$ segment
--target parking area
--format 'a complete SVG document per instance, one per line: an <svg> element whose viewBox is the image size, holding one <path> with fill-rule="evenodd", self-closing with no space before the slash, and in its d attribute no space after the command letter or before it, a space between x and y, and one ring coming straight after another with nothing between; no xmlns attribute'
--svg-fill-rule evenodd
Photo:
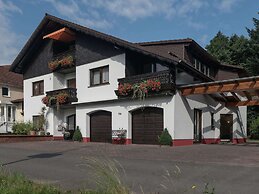
<svg viewBox="0 0 259 194"><path fill-rule="evenodd" d="M51 141L47 142L35 142L13 143L0 144L0 162L3 167L14 171L23 173L31 179L37 182L47 183L57 185L65 189L94 188L94 181L93 173L87 164L89 158L93 158L103 162L115 160L120 173L121 180L127 184L129 188L137 193L141 193L142 189L146 193L200 193L204 188L206 183L215 188L216 193L256 193L258 187L259 177L259 146L255 145L209 145L199 144L190 146L176 147L162 147L151 145L116 145L101 143L80 143L56 141Z"/></svg>

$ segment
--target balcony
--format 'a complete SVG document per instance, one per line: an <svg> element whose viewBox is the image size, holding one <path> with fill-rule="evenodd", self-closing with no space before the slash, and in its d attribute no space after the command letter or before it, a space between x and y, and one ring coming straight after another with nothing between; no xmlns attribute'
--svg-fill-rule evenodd
<svg viewBox="0 0 259 194"><path fill-rule="evenodd" d="M75 49L72 49L68 50L59 54L53 55L52 59L48 64L49 69L54 72L67 73L69 73L75 71Z"/></svg>
<svg viewBox="0 0 259 194"><path fill-rule="evenodd" d="M116 95L120 98L138 98L143 99L146 97L156 96L169 95L174 95L175 91L175 86L174 77L171 70L166 70L164 71L160 71L160 72L144 74L118 79L119 84L118 86L118 90L115 90Z"/></svg>
<svg viewBox="0 0 259 194"><path fill-rule="evenodd" d="M71 102L76 102L78 101L77 94L77 89L75 88L66 88L64 89L55 90L47 92L46 91L46 96L42 99L42 103L49 107L63 105L67 105L73 103Z"/></svg>

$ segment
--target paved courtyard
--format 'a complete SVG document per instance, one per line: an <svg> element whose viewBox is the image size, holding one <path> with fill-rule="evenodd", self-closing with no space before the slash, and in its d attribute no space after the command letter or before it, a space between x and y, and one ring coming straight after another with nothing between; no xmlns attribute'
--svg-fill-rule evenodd
<svg viewBox="0 0 259 194"><path fill-rule="evenodd" d="M142 189L146 193L201 193L206 183L209 183L209 187L215 187L216 193L221 193L246 194L258 192L259 172L259 147L255 145L198 145L179 147L163 147L147 145L116 145L97 143L90 143L86 144L82 143L64 142L53 141L51 142L32 142L18 143L0 144L0 162L4 167L13 171L20 172L24 174L31 179L38 182L53 184L66 189L93 188L96 181L93 175L92 168L88 166L90 157L107 163L111 160L115 160L120 173L121 180L127 184L131 189L137 193L141 193ZM195 185L194 189L191 188Z"/></svg>

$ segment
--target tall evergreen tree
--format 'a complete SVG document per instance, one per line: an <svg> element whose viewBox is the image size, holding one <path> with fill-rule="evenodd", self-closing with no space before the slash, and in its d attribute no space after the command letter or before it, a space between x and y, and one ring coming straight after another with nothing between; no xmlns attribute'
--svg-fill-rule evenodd
<svg viewBox="0 0 259 194"><path fill-rule="evenodd" d="M249 56L247 59L247 60L246 64L249 71L252 75L259 75L259 20L253 17L254 29L248 29L247 27L247 31L250 39L249 40L249 44L248 48L249 52Z"/></svg>
<svg viewBox="0 0 259 194"><path fill-rule="evenodd" d="M229 38L220 31L216 34L216 35L210 42L210 44L205 47L209 53L213 55L215 57L221 62L223 62L228 63L230 59L229 54Z"/></svg>
<svg viewBox="0 0 259 194"><path fill-rule="evenodd" d="M228 63L234 65L239 65L245 68L250 75L259 76L259 20L253 17L254 28L250 29L247 28L249 39L243 36L239 36L235 34L230 37L225 35L219 31L206 47L207 51L221 62L224 63ZM249 106L248 109L248 117L247 115L248 123L248 128L254 119L259 118L259 106Z"/></svg>

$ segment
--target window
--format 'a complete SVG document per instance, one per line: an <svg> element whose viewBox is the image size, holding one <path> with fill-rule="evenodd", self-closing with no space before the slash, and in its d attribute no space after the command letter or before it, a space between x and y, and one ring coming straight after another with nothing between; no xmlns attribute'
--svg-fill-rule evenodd
<svg viewBox="0 0 259 194"><path fill-rule="evenodd" d="M33 82L33 96L43 95L44 93L44 81L42 80L43 81Z"/></svg>
<svg viewBox="0 0 259 194"><path fill-rule="evenodd" d="M214 130L215 128L214 115L213 111L212 113L211 111L211 129Z"/></svg>
<svg viewBox="0 0 259 194"><path fill-rule="evenodd" d="M0 121L5 121L5 107L3 106L1 106L1 112L0 117Z"/></svg>
<svg viewBox="0 0 259 194"><path fill-rule="evenodd" d="M109 66L105 66L103 67L97 68L90 70L90 85L92 86L105 84L109 83Z"/></svg>
<svg viewBox="0 0 259 194"><path fill-rule="evenodd" d="M14 123L16 120L16 107L13 106L12 109L12 116Z"/></svg>
<svg viewBox="0 0 259 194"><path fill-rule="evenodd" d="M76 79L74 78L72 79L67 80L67 88L76 88Z"/></svg>
<svg viewBox="0 0 259 194"><path fill-rule="evenodd" d="M7 87L2 87L2 96L9 97L10 97L9 88Z"/></svg>
<svg viewBox="0 0 259 194"><path fill-rule="evenodd" d="M9 121L10 122L12 118L12 108L13 107L9 106L7 108L7 121Z"/></svg>

